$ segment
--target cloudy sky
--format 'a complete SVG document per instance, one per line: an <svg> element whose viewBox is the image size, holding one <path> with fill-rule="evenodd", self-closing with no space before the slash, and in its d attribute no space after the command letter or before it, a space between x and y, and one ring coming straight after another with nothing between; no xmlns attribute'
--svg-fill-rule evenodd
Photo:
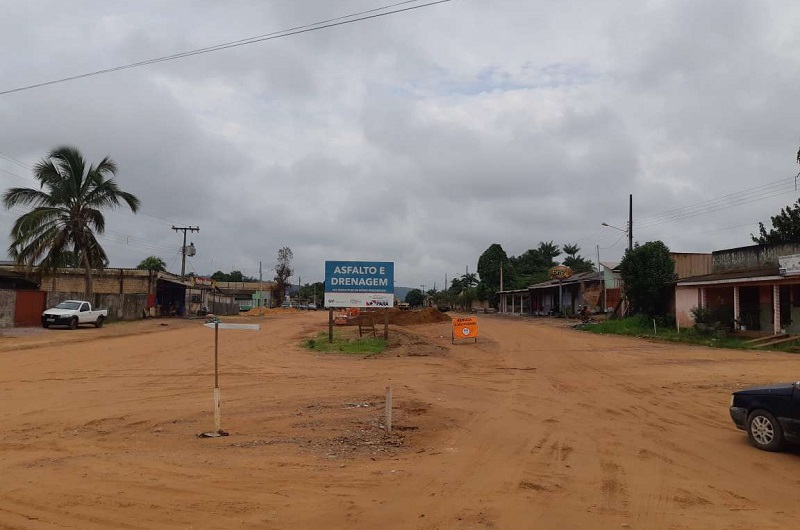
<svg viewBox="0 0 800 530"><path fill-rule="evenodd" d="M190 237L198 249L186 268L199 274L238 269L257 277L259 259L271 278L278 248L288 246L294 251L295 283L323 280L325 259L395 261L397 285L430 287L474 267L480 254L495 241L515 256L543 241L578 244L589 259L618 260L626 245L625 235L601 222L625 228L629 193L634 195L634 240L663 240L673 251L702 252L750 244L750 232L800 195L795 189L796 155L800 140L800 4L793 0L602 0L453 0L446 3L364 21L27 90L0 94L0 186L34 185L29 167L58 145L74 144L93 162L108 154L119 163L118 184L143 200L140 214L110 213L103 241L115 267L134 266L147 255L158 255L179 273L181 237L171 225L198 225L201 231ZM114 1L0 1L0 92L306 25L388 5L392 0ZM7 248L9 228L18 211L1 211L0 233ZM427 3L422 0L391 9Z"/></svg>

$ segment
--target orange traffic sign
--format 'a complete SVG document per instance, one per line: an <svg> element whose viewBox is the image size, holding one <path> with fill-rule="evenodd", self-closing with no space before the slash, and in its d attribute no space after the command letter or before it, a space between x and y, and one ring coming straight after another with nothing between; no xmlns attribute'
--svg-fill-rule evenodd
<svg viewBox="0 0 800 530"><path fill-rule="evenodd" d="M474 338L477 343L478 331L478 326L477 317L461 317L452 319L453 328L452 333L452 340L461 339L472 339Z"/></svg>

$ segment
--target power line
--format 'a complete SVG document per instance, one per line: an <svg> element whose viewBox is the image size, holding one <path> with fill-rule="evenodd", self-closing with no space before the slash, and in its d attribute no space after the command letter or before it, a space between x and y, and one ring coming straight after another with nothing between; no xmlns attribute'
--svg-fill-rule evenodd
<svg viewBox="0 0 800 530"><path fill-rule="evenodd" d="M153 64L232 48L286 37L353 23L432 6L453 1L454 0L434 0L423 4L386 11L391 8L419 1L420 0L407 0L393 4L318 22L288 29L188 51L99 70L1 91L0 95L4 95L80 79Z"/></svg>
<svg viewBox="0 0 800 530"><path fill-rule="evenodd" d="M642 217L638 222L639 227L661 224L675 220L684 219L740 205L747 204L768 198L795 192L794 184L785 179L727 195L690 206L659 213L652 216Z"/></svg>
<svg viewBox="0 0 800 530"><path fill-rule="evenodd" d="M0 152L0 158L3 158L24 168L29 169L31 169L25 163L11 156L4 153Z"/></svg>

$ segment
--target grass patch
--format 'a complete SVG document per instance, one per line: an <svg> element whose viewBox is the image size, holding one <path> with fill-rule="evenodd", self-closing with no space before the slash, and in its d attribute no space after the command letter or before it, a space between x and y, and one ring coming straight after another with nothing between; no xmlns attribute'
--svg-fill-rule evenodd
<svg viewBox="0 0 800 530"><path fill-rule="evenodd" d="M327 353L340 353L366 355L373 355L381 353L387 348L387 341L380 339L363 337L349 338L343 337L335 330L333 343L328 341L328 332L320 332L316 338L306 340L302 345L312 351Z"/></svg>
<svg viewBox="0 0 800 530"><path fill-rule="evenodd" d="M587 324L578 328L589 332L601 334L611 334L633 336L643 338L663 340L674 342L696 344L713 347L740 349L751 349L751 346L745 343L745 339L723 335L712 335L700 333L693 329L684 329L679 332L673 327L661 327L657 325L654 331L652 319L642 316L635 316L623 319L609 320L596 324Z"/></svg>

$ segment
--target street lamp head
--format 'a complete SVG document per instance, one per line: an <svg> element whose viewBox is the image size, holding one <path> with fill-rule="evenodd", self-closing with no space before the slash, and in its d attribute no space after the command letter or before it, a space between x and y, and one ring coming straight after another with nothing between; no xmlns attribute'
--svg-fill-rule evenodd
<svg viewBox="0 0 800 530"><path fill-rule="evenodd" d="M612 225L609 224L605 222L602 222L601 225L607 227L626 233L628 233L628 229L619 228L619 227Z"/></svg>

